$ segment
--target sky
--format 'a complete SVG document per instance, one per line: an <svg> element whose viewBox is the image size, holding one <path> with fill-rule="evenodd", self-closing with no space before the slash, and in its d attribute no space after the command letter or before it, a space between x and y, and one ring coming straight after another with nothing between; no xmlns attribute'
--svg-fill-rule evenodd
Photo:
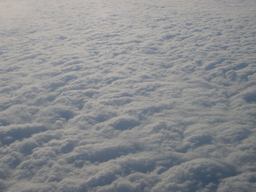
<svg viewBox="0 0 256 192"><path fill-rule="evenodd" d="M0 0L0 191L7 192L163 192L231 192L249 192L256 188L256 19L256 1L251 0L78 0Z"/></svg>

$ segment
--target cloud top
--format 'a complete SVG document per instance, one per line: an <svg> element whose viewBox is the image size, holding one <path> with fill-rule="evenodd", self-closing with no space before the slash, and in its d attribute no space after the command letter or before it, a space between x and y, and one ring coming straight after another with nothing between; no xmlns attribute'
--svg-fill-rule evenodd
<svg viewBox="0 0 256 192"><path fill-rule="evenodd" d="M28 0L8 2L4 0L0 2L0 37L1 41L0 54L1 65L0 72L0 191L12 192L45 191L123 191L219 191L251 191L256 188L255 155L256 76L255 69L255 2L247 0L243 1L157 1L93 1L89 0L38 2Z"/></svg>

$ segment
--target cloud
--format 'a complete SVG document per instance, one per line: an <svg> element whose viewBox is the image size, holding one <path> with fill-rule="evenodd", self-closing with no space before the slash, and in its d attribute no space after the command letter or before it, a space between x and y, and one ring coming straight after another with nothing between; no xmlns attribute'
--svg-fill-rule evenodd
<svg viewBox="0 0 256 192"><path fill-rule="evenodd" d="M211 191L216 190L220 179L223 178L233 176L235 172L234 168L229 165L223 164L222 163L207 159L193 159L195 160L185 162L180 165L172 167L168 171L164 173L164 179L156 185L153 189L153 191L166 191L189 190L193 191L202 190Z"/></svg>
<svg viewBox="0 0 256 192"><path fill-rule="evenodd" d="M24 138L28 138L32 136L33 134L43 132L47 130L47 128L42 125L32 124L21 124L23 125L18 125L4 126L4 128L2 128L0 133L2 145L8 145L14 142L14 141L23 140Z"/></svg>
<svg viewBox="0 0 256 192"><path fill-rule="evenodd" d="M255 122L256 75L255 64L255 2L247 0L243 1L210 0L206 2L192 1L149 1L143 0L138 2L126 1L68 1L34 2L29 0L8 2L4 0L0 2L1 33L0 58L1 62L0 77L0 191L78 191L237 191L252 191L255 187Z"/></svg>

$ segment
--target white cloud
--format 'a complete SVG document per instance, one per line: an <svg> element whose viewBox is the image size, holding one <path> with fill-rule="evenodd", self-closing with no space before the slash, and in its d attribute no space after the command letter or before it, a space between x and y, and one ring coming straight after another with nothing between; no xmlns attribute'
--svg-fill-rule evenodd
<svg viewBox="0 0 256 192"><path fill-rule="evenodd" d="M8 1L4 0L0 2L0 40L0 59L1 63L0 76L0 191L167 191L234 191L239 190L250 191L254 189L256 181L255 162L255 109L256 105L255 34L255 2L247 0L243 1L222 0L218 1L141 1L137 2L127 1L53 1L49 2L25 0Z"/></svg>

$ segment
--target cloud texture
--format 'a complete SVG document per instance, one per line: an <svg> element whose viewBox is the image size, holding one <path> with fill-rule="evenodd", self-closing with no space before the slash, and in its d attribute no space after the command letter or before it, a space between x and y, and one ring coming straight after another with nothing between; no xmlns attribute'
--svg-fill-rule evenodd
<svg viewBox="0 0 256 192"><path fill-rule="evenodd" d="M180 191L217 192L240 191L251 191L256 188L256 56L256 2L248 0L170 1L143 0L139 1L89 0L60 1L24 0L2 1L0 3L0 79L0 191L17 192L81 191L98 192Z"/></svg>

